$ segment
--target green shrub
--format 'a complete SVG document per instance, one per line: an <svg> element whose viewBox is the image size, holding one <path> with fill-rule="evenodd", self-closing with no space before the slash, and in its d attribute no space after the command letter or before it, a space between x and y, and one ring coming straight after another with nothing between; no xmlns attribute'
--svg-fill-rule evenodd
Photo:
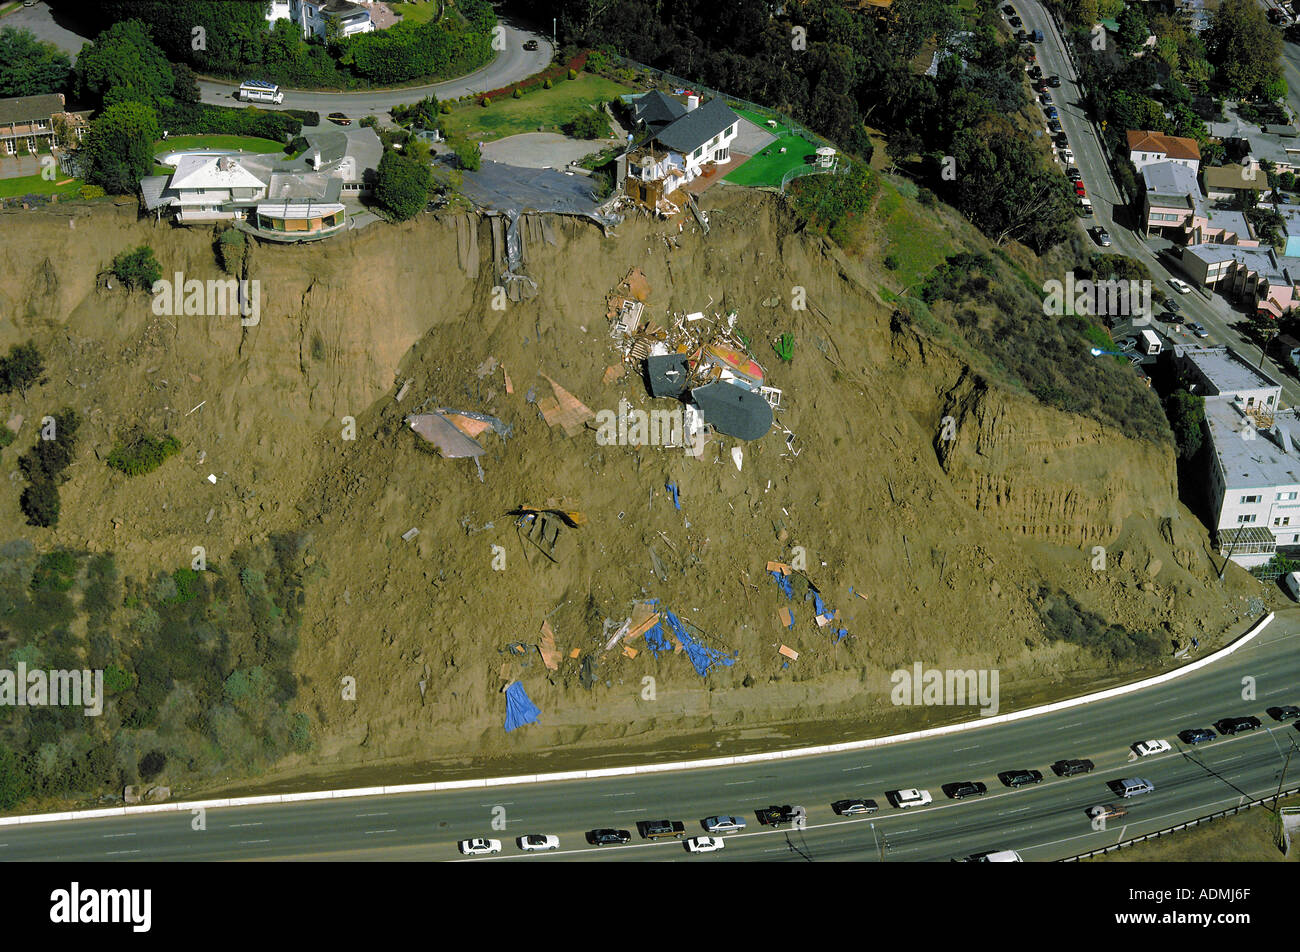
<svg viewBox="0 0 1300 952"><path fill-rule="evenodd" d="M27 388L37 381L44 371L42 355L33 342L29 341L24 344L13 345L6 357L0 357L0 394L7 394L17 390L25 396Z"/></svg>
<svg viewBox="0 0 1300 952"><path fill-rule="evenodd" d="M113 259L112 271L128 289L148 290L162 277L162 270L154 255L153 249L146 245L142 245L131 251L124 252Z"/></svg>
<svg viewBox="0 0 1300 952"><path fill-rule="evenodd" d="M551 78L546 78L543 83L543 88L548 90L554 87Z"/></svg>
<svg viewBox="0 0 1300 952"><path fill-rule="evenodd" d="M898 255L891 253L885 256L883 260L884 266L891 271L897 270L900 266Z"/></svg>
<svg viewBox="0 0 1300 952"><path fill-rule="evenodd" d="M305 137L299 136L295 136L285 147L285 153L292 157L296 157L306 151L309 147L309 142Z"/></svg>
<svg viewBox="0 0 1300 952"><path fill-rule="evenodd" d="M522 98L522 91L517 85L512 92L512 98L517 99Z"/></svg>
<svg viewBox="0 0 1300 952"><path fill-rule="evenodd" d="M143 435L137 435L128 442L117 446L108 456L107 465L129 476L146 474L156 469L169 457L180 451L182 445L174 436L167 436L161 439L156 439Z"/></svg>
<svg viewBox="0 0 1300 952"><path fill-rule="evenodd" d="M578 74L577 71L571 68L567 73L567 80L576 80Z"/></svg>
<svg viewBox="0 0 1300 952"><path fill-rule="evenodd" d="M37 527L51 527L57 525L61 507L58 489L49 479L41 479L28 484L20 496L20 507L27 518L28 524Z"/></svg>
<svg viewBox="0 0 1300 952"><path fill-rule="evenodd" d="M66 592L71 589L78 571L78 561L76 556L65 550L57 550L48 553L41 558L36 567L31 582L31 588L37 590Z"/></svg>
<svg viewBox="0 0 1300 952"><path fill-rule="evenodd" d="M0 450L12 444L17 435L6 426L0 425Z"/></svg>
<svg viewBox="0 0 1300 952"><path fill-rule="evenodd" d="M105 191L103 187L96 185L83 184L79 189L80 198L87 200L101 198L105 196Z"/></svg>
<svg viewBox="0 0 1300 952"><path fill-rule="evenodd" d="M561 126L566 135L574 138L585 139L595 139L609 136L610 132L609 123L604 116L590 109L582 109Z"/></svg>
<svg viewBox="0 0 1300 952"><path fill-rule="evenodd" d="M481 106L487 107L491 105L492 101L490 97L485 96L481 101Z"/></svg>
<svg viewBox="0 0 1300 952"><path fill-rule="evenodd" d="M247 239L244 232L236 228L228 228L219 236L217 249L220 266L226 274L238 275L242 272L247 246Z"/></svg>

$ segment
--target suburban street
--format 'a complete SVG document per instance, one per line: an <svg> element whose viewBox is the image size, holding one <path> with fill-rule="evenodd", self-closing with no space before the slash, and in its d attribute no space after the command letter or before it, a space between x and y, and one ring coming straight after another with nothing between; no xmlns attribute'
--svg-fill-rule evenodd
<svg viewBox="0 0 1300 952"><path fill-rule="evenodd" d="M1041 29L1046 41L1035 45L1039 64L1045 75L1059 74L1062 85L1052 92L1077 165L1095 209L1094 218L1079 218L1080 228L1085 230L1099 224L1110 234L1113 243L1110 252L1124 254L1144 263L1150 269L1155 284L1178 301L1187 322L1198 321L1206 327L1210 337L1198 340L1183 326L1154 322L1159 331L1179 343L1211 345L1227 344L1252 363L1259 363L1261 351L1233 326L1245 318L1217 293L1207 300L1200 288L1189 294L1179 294L1167 283L1170 277L1187 277L1157 258L1157 250L1170 244L1166 239L1145 239L1134 229L1135 215L1125 204L1109 169L1098 137L1100 133L1082 108L1077 75L1065 51L1064 40L1044 7L1035 0L1019 0L1015 5L1028 31ZM1283 372L1271 358L1265 358L1263 368L1283 386L1282 406L1300 406L1300 382ZM1296 54L1295 44L1286 44L1288 53ZM1085 236L1088 243L1096 246L1090 234Z"/></svg>
<svg viewBox="0 0 1300 952"><path fill-rule="evenodd" d="M432 94L443 100L479 93L504 86L545 69L551 63L553 48L549 36L519 28L503 20L505 47L490 63L471 74L443 82L394 90L355 92L301 92L285 89L285 102L279 107L261 104L260 108L303 109L323 112L343 111L356 116L371 114L381 116L395 105L411 103ZM82 47L90 38L74 31L68 23L57 21L49 5L40 3L33 7L21 7L0 19L0 26L31 30L38 38L53 43L75 60ZM239 83L202 80L199 84L202 102L221 105L243 105L233 98ZM530 39L537 39L538 50L526 52L522 45Z"/></svg>
<svg viewBox="0 0 1300 952"><path fill-rule="evenodd" d="M1300 703L1300 613L1299 609L1283 613L1251 643L1219 662L1154 688L1076 708L945 736L865 750L700 770L450 791L207 809L201 827L189 811L0 827L0 860L124 861L143 860L456 860L458 840L485 835L504 841L501 854L475 861L606 860L694 860L677 841L646 842L636 835L636 821L669 818L683 820L688 836L702 834L701 818L721 814L743 816L748 824L744 833L727 835L725 850L698 861L753 860L945 861L988 850L1015 849L1028 861L1051 861L1170 826L1300 783L1300 757L1287 757L1300 743L1295 721L1275 722L1265 712L1268 707ZM1107 783L1134 775L1152 781L1155 791L1123 802L1129 815L1095 829L1087 808L1119 801ZM1264 721L1259 730L1188 748L1176 732L1251 713ZM753 811L771 804L804 806L808 816L804 831L759 827ZM934 798L930 806L901 810L887 804L885 791L905 787L928 789ZM868 797L880 803L879 813L857 818L837 817L828 806L834 799ZM530 857L514 847L513 838L529 833L559 835L559 850ZM588 847L583 834L593 828L628 829L634 837L628 846ZM987 784L987 795L957 802L944 797L941 784L973 779ZM1039 784L1012 791L996 775L1010 769L1038 769L1046 778ZM1092 773L1060 778L1048 768L1064 758L1089 758L1097 765ZM1170 752L1139 759L1129 745L1152 738L1168 739ZM1256 697L1242 700L1245 677L1254 678Z"/></svg>

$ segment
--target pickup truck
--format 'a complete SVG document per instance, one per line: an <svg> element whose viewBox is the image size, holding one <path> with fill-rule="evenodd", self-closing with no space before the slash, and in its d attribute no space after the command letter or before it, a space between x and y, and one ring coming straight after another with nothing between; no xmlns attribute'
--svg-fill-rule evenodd
<svg viewBox="0 0 1300 952"><path fill-rule="evenodd" d="M781 806L773 805L766 808L761 808L755 811L756 818L761 825L777 827L784 823L792 822L797 818L806 815L801 807L793 807L789 805Z"/></svg>
<svg viewBox="0 0 1300 952"><path fill-rule="evenodd" d="M638 831L644 839L653 840L669 838L683 838L686 834L684 822L664 819L651 821L639 821L637 825Z"/></svg>

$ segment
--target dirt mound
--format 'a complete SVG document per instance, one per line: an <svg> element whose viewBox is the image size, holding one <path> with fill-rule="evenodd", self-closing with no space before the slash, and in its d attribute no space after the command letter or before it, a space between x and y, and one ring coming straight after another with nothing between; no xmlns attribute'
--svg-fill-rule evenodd
<svg viewBox="0 0 1300 952"><path fill-rule="evenodd" d="M901 667L1000 668L1004 707L1057 684L1114 675L1095 656L1049 636L1037 610L1039 590L1064 591L1111 622L1171 638L1219 640L1260 587L1234 568L1219 584L1202 528L1177 501L1172 447L1143 442L986 384L955 356L909 327L892 326L866 265L793 228L778 199L722 189L710 195L710 235L630 219L611 238L577 219L533 219L524 261L537 293L517 302L497 294L490 225L456 216L370 229L314 246L257 248L251 275L261 282L261 320L153 314L149 296L96 286L95 276L119 251L147 241L169 274L218 279L210 234L138 223L116 210L11 213L0 258L0 306L15 319L0 346L34 337L47 356L50 381L27 397L0 399L0 415L20 410L31 420L70 404L86 419L57 531L23 526L12 450L0 458L10 488L0 503L1 536L116 553L124 573L187 565L192 546L204 545L211 559L277 531L308 531L325 576L307 588L298 666L302 707L314 717L317 750L285 771L332 770L349 764L495 758L527 751L597 751L614 738L661 745L696 731L728 740L814 719L859 732L891 717L889 672ZM555 381L593 411L664 408L634 375L602 382L619 357L609 336L607 296L634 266L645 275L647 312L662 324L676 312L730 312L785 400L780 422L796 435L792 452L779 431L743 446L743 470L732 464L733 439L714 438L700 459L660 446L599 445L590 426L571 436L546 424L536 405ZM700 677L684 654L603 650L620 623L646 598L674 611L699 643L739 658ZM423 453L405 417L431 407L497 418L509 433L483 430L477 461ZM179 438L183 452L151 475L128 480L102 463L117 436L138 425ZM560 502L587 522L563 528L560 561L551 561L510 511ZM802 580L789 601L764 569L768 560L800 561L835 621L819 628ZM543 712L539 723L505 734L503 685L517 678ZM559 663L552 672L537 651L544 621L553 632ZM779 361L769 342L786 332L795 338L793 361ZM777 618L782 606L796 613L793 631ZM355 701L339 684L356 678Z"/></svg>

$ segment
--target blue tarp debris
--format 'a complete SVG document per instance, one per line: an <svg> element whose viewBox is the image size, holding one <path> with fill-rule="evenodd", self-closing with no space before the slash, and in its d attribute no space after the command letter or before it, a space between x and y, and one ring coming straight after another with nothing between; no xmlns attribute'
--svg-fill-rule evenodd
<svg viewBox="0 0 1300 952"><path fill-rule="evenodd" d="M806 594L804 599L806 602L810 596L814 601L814 617L819 616L825 613L825 607L819 594L815 589L810 588Z"/></svg>
<svg viewBox="0 0 1300 952"><path fill-rule="evenodd" d="M771 570L768 574L774 578L779 586L785 594L787 598L793 598L793 592L792 583L789 577L776 570Z"/></svg>
<svg viewBox="0 0 1300 952"><path fill-rule="evenodd" d="M676 510L680 511L679 492L677 485L673 482L667 482L665 488L671 493L673 503Z"/></svg>
<svg viewBox="0 0 1300 952"><path fill-rule="evenodd" d="M508 732L537 720L541 712L530 699L521 683L515 682L506 689L506 697L507 709L504 729Z"/></svg>
<svg viewBox="0 0 1300 952"><path fill-rule="evenodd" d="M713 665L718 664L733 666L738 656L738 652L729 655L699 643L690 637L680 619L671 611L664 609L661 613L661 621L646 631L644 636L648 649L657 656L662 652L672 650L673 646L662 626L666 622L690 659L699 676L706 676Z"/></svg>

